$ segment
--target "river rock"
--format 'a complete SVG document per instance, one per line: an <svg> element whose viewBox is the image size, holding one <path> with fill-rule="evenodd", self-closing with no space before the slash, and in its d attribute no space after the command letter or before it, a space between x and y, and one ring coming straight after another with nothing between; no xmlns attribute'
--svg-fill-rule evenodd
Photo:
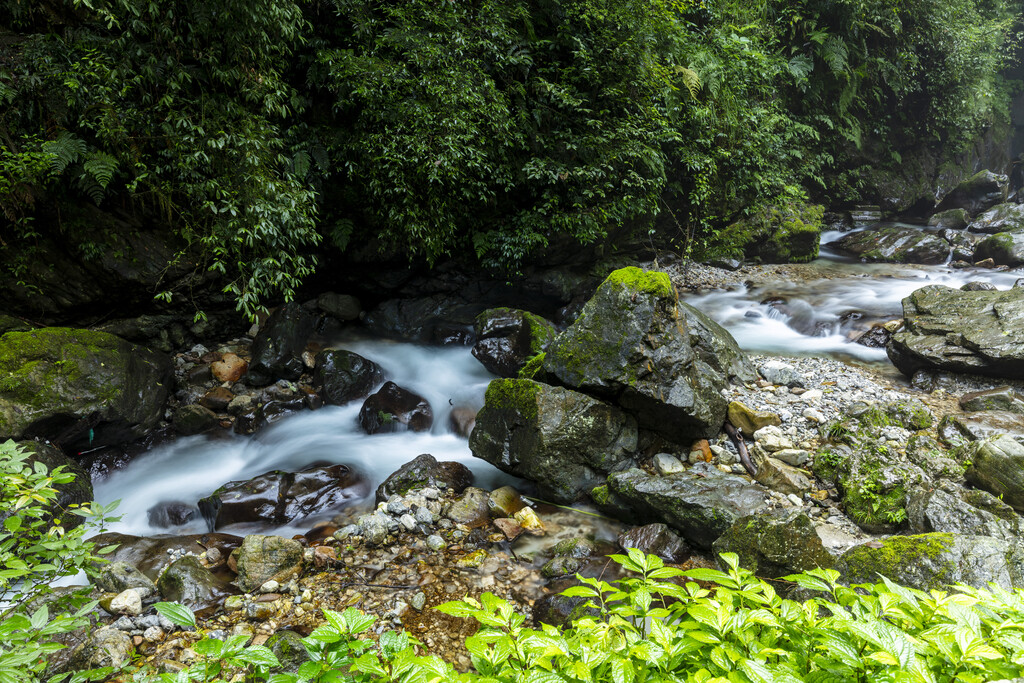
<svg viewBox="0 0 1024 683"><path fill-rule="evenodd" d="M961 230L967 227L971 219L970 215L964 208L955 208L935 213L928 219L928 226L936 228L940 230Z"/></svg>
<svg viewBox="0 0 1024 683"><path fill-rule="evenodd" d="M220 360L213 362L210 366L210 370L213 377L217 381L222 383L227 382L238 382L248 370L248 363L244 359L233 353L225 353Z"/></svg>
<svg viewBox="0 0 1024 683"><path fill-rule="evenodd" d="M1007 435L999 435L977 443L973 448L971 456L971 466L966 473L967 480L973 485L995 495L1018 511L1024 510L1024 445Z"/></svg>
<svg viewBox="0 0 1024 683"><path fill-rule="evenodd" d="M1024 228L1011 232L1001 232L997 234L990 235L976 244L973 259L976 263L990 259L996 265L1002 265L1016 267L1024 264Z"/></svg>
<svg viewBox="0 0 1024 683"><path fill-rule="evenodd" d="M943 238L912 228L887 227L876 230L869 230L851 233L832 243L834 247L858 257L864 261L875 262L926 264L943 264L949 255L949 245Z"/></svg>
<svg viewBox="0 0 1024 683"><path fill-rule="evenodd" d="M798 495L812 488L812 483L809 477L799 469L772 457L764 457L758 464L757 481L767 488L784 493Z"/></svg>
<svg viewBox="0 0 1024 683"><path fill-rule="evenodd" d="M430 404L423 398L391 382L386 382L379 391L367 398L359 413L360 426L369 434L386 433L407 429L414 432L428 431L433 423L433 413Z"/></svg>
<svg viewBox="0 0 1024 683"><path fill-rule="evenodd" d="M945 196L936 208L940 212L945 212L957 208L964 209L969 215L974 216L1006 200L1009 184L1007 175L997 174L985 169L959 183L956 187Z"/></svg>
<svg viewBox="0 0 1024 683"><path fill-rule="evenodd" d="M722 472L709 463L699 463L686 472L669 476L655 476L636 468L610 475L608 481L610 490L627 502L638 515L653 522L664 522L676 530L690 543L705 550L740 517L760 511L767 504L764 490L742 477Z"/></svg>
<svg viewBox="0 0 1024 683"><path fill-rule="evenodd" d="M358 319L362 310L361 304L358 298L348 295L328 292L320 295L317 299L317 305L320 310L338 320L346 322Z"/></svg>
<svg viewBox="0 0 1024 683"><path fill-rule="evenodd" d="M903 300L905 327L893 335L887 350L888 356L902 373L910 377L918 370L936 368L949 371L990 375L1007 378L1024 378L1024 290L964 292L939 285L932 285L917 290Z"/></svg>
<svg viewBox="0 0 1024 683"><path fill-rule="evenodd" d="M536 482L543 498L562 503L574 502L602 482L608 473L631 465L639 441L636 421L618 409L586 395L560 387L552 387L528 380L500 379L490 383L469 444L473 454L507 472Z"/></svg>
<svg viewBox="0 0 1024 683"><path fill-rule="evenodd" d="M994 207L977 217L968 228L971 232L993 234L1007 232L1016 232L1024 229L1024 206L1013 203L1005 203Z"/></svg>
<svg viewBox="0 0 1024 683"><path fill-rule="evenodd" d="M477 527L486 525L490 519L488 506L489 500L488 492L475 487L467 487L462 494L452 501L445 514L448 518L457 524L461 524L471 527Z"/></svg>
<svg viewBox="0 0 1024 683"><path fill-rule="evenodd" d="M273 634L264 644L277 658L280 666L270 669L268 673L278 673L283 672L296 673L302 664L311 659L303 643L303 636L293 630L281 630Z"/></svg>
<svg viewBox="0 0 1024 683"><path fill-rule="evenodd" d="M807 263L818 257L820 236L824 211L822 206L788 202L783 204L763 205L757 210L719 231L720 243L741 248L745 257L765 263Z"/></svg>
<svg viewBox="0 0 1024 683"><path fill-rule="evenodd" d="M686 323L690 336L690 341L699 359L716 373L728 377L730 381L739 384L755 382L757 378L757 373L749 358L739 347L732 335L720 325L702 312L687 303L680 302L678 306L679 313Z"/></svg>
<svg viewBox="0 0 1024 683"><path fill-rule="evenodd" d="M779 509L741 517L714 542L713 549L716 556L728 551L739 555L741 566L765 577L776 578L817 568L831 568L836 560L826 549L811 520L805 512L798 510Z"/></svg>
<svg viewBox="0 0 1024 683"><path fill-rule="evenodd" d="M939 431L941 438L954 447L965 442L986 440L999 435L1005 435L1024 445L1024 422L1018 413L1007 411L987 410L961 414L947 415L940 424Z"/></svg>
<svg viewBox="0 0 1024 683"><path fill-rule="evenodd" d="M965 535L988 536L1008 541L1015 541L1020 538L1021 520L1010 506L984 491L964 489L960 496L940 489L930 491L920 490L911 496L907 509L910 529L916 533L944 532Z"/></svg>
<svg viewBox="0 0 1024 683"><path fill-rule="evenodd" d="M758 366L758 373L767 381L774 385L790 387L805 387L805 377L790 364L776 360L769 360L762 363Z"/></svg>
<svg viewBox="0 0 1024 683"><path fill-rule="evenodd" d="M617 540L620 547L624 550L635 548L649 555L655 555L670 563L681 563L689 556L690 550L685 541L670 529L665 523L654 523L632 528L620 534Z"/></svg>
<svg viewBox="0 0 1024 683"><path fill-rule="evenodd" d="M235 582L240 589L246 592L254 591L268 581L273 580L284 583L299 574L302 566L303 552L301 544L297 541L276 536L248 535L235 553L238 576Z"/></svg>
<svg viewBox="0 0 1024 683"><path fill-rule="evenodd" d="M113 562L101 567L98 574L92 579L96 586L102 591L119 594L130 589L138 589L147 595L154 595L158 592L153 581L134 566L125 562Z"/></svg>
<svg viewBox="0 0 1024 683"><path fill-rule="evenodd" d="M493 308L483 312L476 318L475 327L477 341L472 350L472 354L489 371L502 377L515 377L530 358L542 352L556 335L556 330L553 324L530 312L509 308Z"/></svg>
<svg viewBox="0 0 1024 683"><path fill-rule="evenodd" d="M86 643L81 647L81 651L72 655L72 669L84 669L108 667L119 669L129 663L134 647L131 637L124 632L108 626L104 626L91 632Z"/></svg>
<svg viewBox="0 0 1024 683"><path fill-rule="evenodd" d="M1019 414L1024 414L1024 397L1008 385L996 388L982 391L968 393L960 397L959 404L963 411L983 411L996 410Z"/></svg>
<svg viewBox="0 0 1024 683"><path fill-rule="evenodd" d="M52 519L59 520L65 530L73 529L84 523L84 518L67 512L70 507L83 505L92 502L94 495L91 477L84 467L55 446L37 441L22 441L17 444L29 453L24 464L34 468L37 462L43 464L50 473L60 466L66 472L73 474L74 478L71 482L54 484L57 495L56 499L47 505L51 510ZM0 523L8 516L10 510L0 510Z"/></svg>
<svg viewBox="0 0 1024 683"><path fill-rule="evenodd" d="M1018 543L985 536L964 536L946 533L930 533L910 536L894 536L854 547L841 556L835 566L845 583L876 583L882 575L898 583L922 590L945 589L956 583L962 583L978 588L985 588L990 581L1005 589L1024 586L1024 548Z"/></svg>
<svg viewBox="0 0 1024 683"><path fill-rule="evenodd" d="M115 615L136 616L142 613L142 601L139 593L133 589L127 589L116 595L110 603L109 612Z"/></svg>
<svg viewBox="0 0 1024 683"><path fill-rule="evenodd" d="M302 355L316 324L316 316L296 302L289 302L274 311L254 338L252 346L252 359L249 366L247 382L253 386L264 386L280 379L298 380L305 368Z"/></svg>
<svg viewBox="0 0 1024 683"><path fill-rule="evenodd" d="M751 438L757 430L767 426L778 426L782 424L781 419L777 414L764 411L755 411L738 401L732 401L728 406L727 414L729 422L747 436Z"/></svg>
<svg viewBox="0 0 1024 683"><path fill-rule="evenodd" d="M175 410L172 416L172 424L178 434L185 436L203 433L219 425L219 419L213 411L199 404L190 404L181 406Z"/></svg>
<svg viewBox="0 0 1024 683"><path fill-rule="evenodd" d="M272 471L245 481L230 482L219 488L212 495L199 500L199 508L205 518L214 521L214 529L234 524L258 522L268 524L284 524L314 513L337 509L361 497L364 492L363 483L356 473L346 465L338 464L308 468L296 473Z"/></svg>
<svg viewBox="0 0 1024 683"><path fill-rule="evenodd" d="M960 261L972 262L974 258L975 245L983 238L979 235L962 230L945 229L939 232L939 236L946 240L950 244L951 250L950 258L954 261L962 260Z"/></svg>
<svg viewBox="0 0 1024 683"><path fill-rule="evenodd" d="M180 602L194 609L200 609L211 605L219 600L220 594L218 583L208 569L204 567L196 556L187 555L171 563L157 582L157 587L162 598L167 601Z"/></svg>
<svg viewBox="0 0 1024 683"><path fill-rule="evenodd" d="M468 438L475 426L476 421L477 409L466 406L454 406L449 415L448 425L451 432L459 435Z"/></svg>
<svg viewBox="0 0 1024 683"><path fill-rule="evenodd" d="M193 519L200 513L196 506L180 501L162 501L147 510L147 518L150 525L154 527L166 529L171 527L184 525Z"/></svg>
<svg viewBox="0 0 1024 683"><path fill-rule="evenodd" d="M488 499L488 509L489 513L492 518L511 518L520 510L527 506L527 504L516 489L510 486L503 486L490 492Z"/></svg>
<svg viewBox="0 0 1024 683"><path fill-rule="evenodd" d="M316 355L313 379L314 385L320 387L324 401L333 405L343 405L353 400L366 397L379 385L384 381L384 374L379 365L351 351L328 349L320 352Z"/></svg>
<svg viewBox="0 0 1024 683"><path fill-rule="evenodd" d="M473 475L471 470L461 463L453 461L438 462L431 454L421 454L392 473L381 483L376 492L376 503L385 502L393 495L405 495L412 491L428 487L439 489L448 489L458 494L473 482Z"/></svg>
<svg viewBox="0 0 1024 683"><path fill-rule="evenodd" d="M725 419L727 403L720 393L728 379L703 361L694 349L699 343L691 334L678 306L678 297L667 274L625 268L613 272L601 285L575 322L552 342L545 355L544 369L569 388L615 400L626 411L636 416L641 425L676 443L688 443L696 438L709 438L717 434Z"/></svg>
<svg viewBox="0 0 1024 683"><path fill-rule="evenodd" d="M0 440L44 437L71 454L99 446L116 445L139 438L156 427L162 417L171 381L171 361L166 355L127 342L110 334L86 330L52 327L23 332L9 332L0 337L0 374L4 379L0 386Z"/></svg>
<svg viewBox="0 0 1024 683"><path fill-rule="evenodd" d="M224 412L231 403L236 397L234 393L228 388L221 386L217 386L209 389L202 397L199 402L200 406L214 412Z"/></svg>

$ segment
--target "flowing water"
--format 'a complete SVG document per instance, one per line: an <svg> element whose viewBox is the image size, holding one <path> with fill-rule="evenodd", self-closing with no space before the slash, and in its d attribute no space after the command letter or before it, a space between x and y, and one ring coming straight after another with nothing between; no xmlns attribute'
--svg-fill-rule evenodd
<svg viewBox="0 0 1024 683"><path fill-rule="evenodd" d="M291 415L252 436L227 435L186 437L158 447L135 459L125 468L94 484L97 501L105 503L120 499L118 512L123 517L110 530L137 535L161 534L170 530L149 525L147 511L156 503L170 500L193 504L227 482L248 479L272 470L296 471L316 463L346 464L362 474L370 501L377 486L389 474L422 453L430 453L440 461L457 460L473 469L477 486L492 488L509 478L489 464L472 456L466 439L449 432L448 419L453 406L482 407L486 385L493 378L464 347L424 347L411 344L363 340L336 344L376 362L384 369L387 378L427 399L434 410L434 425L430 432L366 435L356 424L361 400L342 407L331 406ZM199 518L169 531L177 534L206 532L206 522ZM227 532L253 531L248 529L225 528ZM279 529L275 532L290 535L291 529Z"/></svg>

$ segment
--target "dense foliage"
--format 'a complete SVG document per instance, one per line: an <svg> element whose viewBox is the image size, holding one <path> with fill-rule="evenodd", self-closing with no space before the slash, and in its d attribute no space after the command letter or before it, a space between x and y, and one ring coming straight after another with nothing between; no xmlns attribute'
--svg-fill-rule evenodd
<svg viewBox="0 0 1024 683"><path fill-rule="evenodd" d="M66 229L60 207L85 202L146 217L177 235L184 250L201 254L207 268L224 273L226 290L250 313L263 298L288 297L315 266L317 248L360 245L431 262L448 254L512 271L539 248L564 241L589 243L615 233L656 229L662 237L692 242L763 204L813 196L828 200L860 199L868 170L895 164L924 147L955 153L1006 112L1008 90L998 74L1014 43L1014 5L1008 0L758 0L754 2L673 0L489 0L458 2L333 0L3 0L0 23L11 28L0 45L0 248L17 251Z"/></svg>
<svg viewBox="0 0 1024 683"><path fill-rule="evenodd" d="M96 601L89 602L83 592L61 592L51 587L57 580L93 570L101 551L85 536L94 534L108 519L109 509L96 505L60 509L57 486L71 482L75 476L59 467L49 473L43 463L33 460L30 454L10 440L0 444L0 602L5 607L0 620L0 683L21 683L38 679L46 666L48 656L63 646L52 642L57 636L89 625L87 615L95 609ZM79 515L89 522L66 531L62 515ZM104 677L105 671L80 673L77 680Z"/></svg>
<svg viewBox="0 0 1024 683"><path fill-rule="evenodd" d="M384 632L375 640L368 638L375 619L352 608L343 613L325 612L326 622L302 642L310 659L293 672L277 672L280 663L266 646L246 646L247 636L199 640L193 649L202 657L183 673L151 677L166 683L188 680L220 682L244 671L246 679L276 683L359 681L534 683L597 682L777 683L871 682L970 683L1013 678L1024 673L1024 595L1019 591L958 589L925 593L883 580L879 584L848 587L837 584L837 572L821 569L788 578L813 597L801 601L782 598L772 586L738 567L736 555L723 555L728 571L701 569L684 572L634 550L612 558L633 574L613 585L591 578L564 594L588 600L591 613L563 629L545 625L530 629L512 604L486 593L480 601L468 598L438 607L447 614L478 620L481 629L466 641L474 669L461 675L439 657L419 654L418 643L406 633ZM195 627L193 615L179 605L161 604L163 613L185 627ZM678 584L677 576L696 580Z"/></svg>

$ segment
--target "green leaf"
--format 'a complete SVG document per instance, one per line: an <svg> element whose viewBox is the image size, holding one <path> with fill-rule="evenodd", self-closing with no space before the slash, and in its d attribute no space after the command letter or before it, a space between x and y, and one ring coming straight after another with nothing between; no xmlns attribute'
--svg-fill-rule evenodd
<svg viewBox="0 0 1024 683"><path fill-rule="evenodd" d="M177 626L195 629L196 623L194 613L188 608L178 603L162 602L158 602L153 607L162 615Z"/></svg>

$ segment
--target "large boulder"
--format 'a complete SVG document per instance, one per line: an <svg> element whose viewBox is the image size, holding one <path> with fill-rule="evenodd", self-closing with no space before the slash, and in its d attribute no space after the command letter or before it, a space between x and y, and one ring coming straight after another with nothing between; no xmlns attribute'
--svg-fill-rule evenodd
<svg viewBox="0 0 1024 683"><path fill-rule="evenodd" d="M276 536L247 535L240 547L234 552L237 569L236 585L243 591L250 592L272 579L282 583L298 575L301 571L303 556L303 547L298 541Z"/></svg>
<svg viewBox="0 0 1024 683"><path fill-rule="evenodd" d="M1018 511L1024 510L1024 445L1007 435L999 435L976 443L972 449L971 466L966 473L967 480L975 486L995 495Z"/></svg>
<svg viewBox="0 0 1024 683"><path fill-rule="evenodd" d="M940 264L945 262L949 254L950 246L947 241L937 236L914 228L888 227L877 230L868 230L847 234L830 245L870 262L883 262L929 264Z"/></svg>
<svg viewBox="0 0 1024 683"><path fill-rule="evenodd" d="M794 202L784 206L769 205L719 231L710 251L726 251L742 250L744 257L768 263L808 262L818 257L820 237L824 212L823 207L816 205L807 205Z"/></svg>
<svg viewBox="0 0 1024 683"><path fill-rule="evenodd" d="M406 430L416 432L429 431L433 423L433 411L426 399L389 381L384 384L377 392L367 398L359 412L359 421L361 426L368 434L387 433Z"/></svg>
<svg viewBox="0 0 1024 683"><path fill-rule="evenodd" d="M1008 188L1008 177L988 170L983 170L961 182L941 200L937 208L940 212L955 209L963 209L973 217L1006 200Z"/></svg>
<svg viewBox="0 0 1024 683"><path fill-rule="evenodd" d="M975 262L990 259L997 265L1004 265L1014 267L1024 264L1024 227L1011 232L1002 232L990 235L976 244L974 249L973 258Z"/></svg>
<svg viewBox="0 0 1024 683"><path fill-rule="evenodd" d="M1003 410L984 410L961 414L956 413L945 416L939 426L940 437L948 444L955 447L967 442L980 441L1003 435L1024 444L1024 421L1017 412Z"/></svg>
<svg viewBox="0 0 1024 683"><path fill-rule="evenodd" d="M411 491L426 487L450 490L457 494L461 492L473 482L473 472L461 463L453 461L438 462L431 454L421 454L388 476L379 486L376 491L376 503L385 502L393 495L405 495Z"/></svg>
<svg viewBox="0 0 1024 683"><path fill-rule="evenodd" d="M153 581L137 568L125 562L113 562L103 566L93 580L96 586L107 593L120 593L129 589L139 589L148 596L156 594L157 588Z"/></svg>
<svg viewBox="0 0 1024 683"><path fill-rule="evenodd" d="M987 411L992 410L1005 411L1024 415L1024 397L1011 386L1003 386L991 389L967 393L960 397L959 402L961 409L965 411Z"/></svg>
<svg viewBox="0 0 1024 683"><path fill-rule="evenodd" d="M964 489L955 493L940 489L930 491L919 490L911 497L907 507L910 529L917 533L944 532L965 535L978 535L994 537L1013 542L1020 537L1021 519L1010 506L985 491Z"/></svg>
<svg viewBox="0 0 1024 683"><path fill-rule="evenodd" d="M894 536L854 547L841 556L835 566L843 581L852 584L878 582L881 575L901 584L922 590L944 589L958 583L984 589L991 581L1002 588L1024 587L1024 547L1018 541L1010 541L984 536L963 536L947 533L929 533L910 536Z"/></svg>
<svg viewBox="0 0 1024 683"><path fill-rule="evenodd" d="M675 529L690 543L705 550L711 549L713 543L741 517L758 512L765 508L767 500L764 490L743 477L722 472L709 463L699 463L685 472L664 476L656 476L636 468L610 475L607 480L610 491L626 502L640 517L652 522L663 522Z"/></svg>
<svg viewBox="0 0 1024 683"><path fill-rule="evenodd" d="M487 370L502 377L515 377L530 358L542 352L556 335L554 324L530 312L509 308L494 308L482 312L477 318L475 324L476 342L471 352Z"/></svg>
<svg viewBox="0 0 1024 683"><path fill-rule="evenodd" d="M728 551L739 555L741 565L761 576L775 578L816 568L830 568L835 564L835 557L825 548L809 516L802 509L777 509L740 518L714 542L713 549L716 556Z"/></svg>
<svg viewBox="0 0 1024 683"><path fill-rule="evenodd" d="M679 313L685 321L690 337L690 343L700 360L718 374L728 377L730 381L740 384L754 382L758 379L757 372L749 359L728 331L701 311L681 301L678 305Z"/></svg>
<svg viewBox="0 0 1024 683"><path fill-rule="evenodd" d="M240 523L284 524L320 512L337 509L363 497L364 491L360 478L346 465L336 464L309 468L295 473L274 471L243 481L230 482L219 488L212 495L199 500L199 508L208 521L212 521L211 528L219 528Z"/></svg>
<svg viewBox="0 0 1024 683"><path fill-rule="evenodd" d="M569 388L608 398L636 417L642 426L676 442L688 442L695 438L708 438L717 434L725 420L727 403L720 393L727 383L727 377L707 364L694 349L697 339L691 336L685 317L680 314L677 294L667 274L631 268L616 270L604 281L575 322L552 342L545 355L543 369Z"/></svg>
<svg viewBox="0 0 1024 683"><path fill-rule="evenodd" d="M967 227L970 222L971 217L966 210L962 209L951 209L935 213L928 220L928 226L936 228L941 231L946 230L962 230Z"/></svg>
<svg viewBox="0 0 1024 683"><path fill-rule="evenodd" d="M973 232L993 234L1011 231L1019 231L1024 229L1024 205L1012 203L1006 203L995 207L979 216L970 224L968 229Z"/></svg>
<svg viewBox="0 0 1024 683"><path fill-rule="evenodd" d="M162 598L167 601L179 602L195 609L200 609L214 605L222 594L217 580L196 556L187 555L173 562L160 577L156 584Z"/></svg>
<svg viewBox="0 0 1024 683"><path fill-rule="evenodd" d="M139 438L159 424L168 395L171 377L171 362L166 355L130 343L106 333L70 328L43 328L26 332L9 332L0 338L0 440L44 437L57 444L67 452L74 453L99 446L119 444Z"/></svg>
<svg viewBox="0 0 1024 683"><path fill-rule="evenodd" d="M321 394L325 402L334 405L343 405L353 400L366 397L379 385L384 381L384 374L379 365L351 351L333 350L322 350L315 358L314 385L321 387Z"/></svg>
<svg viewBox="0 0 1024 683"><path fill-rule="evenodd" d="M603 481L607 473L632 465L638 442L637 422L617 408L580 393L527 380L499 379L489 383L484 405L477 417L477 423L470 437L470 448L475 455L510 473L536 482L543 496L556 502L574 502Z"/></svg>
<svg viewBox="0 0 1024 683"><path fill-rule="evenodd" d="M291 380L298 380L305 367L302 358L307 342L315 327L317 319L313 313L295 302L291 302L280 307L270 316L253 340L251 360L247 377L248 383L254 386L264 386L280 379Z"/></svg>
<svg viewBox="0 0 1024 683"><path fill-rule="evenodd" d="M1001 291L962 291L939 285L932 285L917 290L903 300L904 328L893 335L887 348L888 356L901 372L910 377L920 369L934 369L996 376L1003 378L1024 378L1024 288Z"/></svg>

